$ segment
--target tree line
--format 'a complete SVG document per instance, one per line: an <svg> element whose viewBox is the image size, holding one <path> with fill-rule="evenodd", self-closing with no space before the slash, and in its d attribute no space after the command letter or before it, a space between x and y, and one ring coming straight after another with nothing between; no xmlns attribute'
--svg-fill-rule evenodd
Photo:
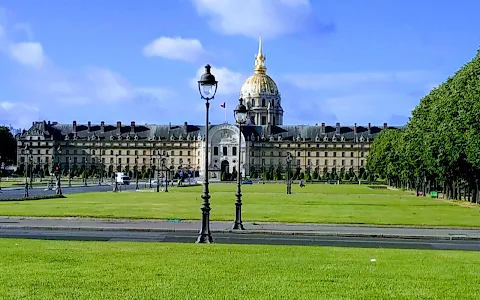
<svg viewBox="0 0 480 300"><path fill-rule="evenodd" d="M475 203L479 203L480 191L480 50L476 56L453 75L421 99L417 107L413 110L409 121L403 129L393 129L383 130L376 138L372 144L367 160L367 169L369 173L377 174L387 179L390 185L400 188L415 189L426 194L433 190L442 191L449 199L464 199Z"/></svg>

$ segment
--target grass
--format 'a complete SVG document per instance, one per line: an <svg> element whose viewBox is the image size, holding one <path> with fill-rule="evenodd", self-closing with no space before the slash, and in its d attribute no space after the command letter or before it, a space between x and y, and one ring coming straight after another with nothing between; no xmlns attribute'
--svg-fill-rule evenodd
<svg viewBox="0 0 480 300"><path fill-rule="evenodd" d="M350 185L309 185L301 190L295 186L292 195L285 195L285 185L265 184L267 185L246 185L242 186L243 200L243 221L268 221L302 223L324 223L398 225L463 226L480 227L480 209L464 207L436 199L425 197L416 197L407 192L377 189L371 189L366 186ZM110 192L68 195L66 199L54 199L42 201L8 202L0 203L0 215L19 216L91 217L110 218L139 218L160 219L177 218L191 220L200 218L201 194L202 186L197 187L171 188L169 193ZM211 220L222 221L230 221L234 218L235 185L225 184L213 184L211 188Z"/></svg>
<svg viewBox="0 0 480 300"><path fill-rule="evenodd" d="M272 299L478 299L480 295L480 255L476 252L417 250L371 249L292 246L166 244L160 243L99 242L48 241L32 240L0 239L0 299L57 299ZM370 262L373 257L377 262Z"/></svg>

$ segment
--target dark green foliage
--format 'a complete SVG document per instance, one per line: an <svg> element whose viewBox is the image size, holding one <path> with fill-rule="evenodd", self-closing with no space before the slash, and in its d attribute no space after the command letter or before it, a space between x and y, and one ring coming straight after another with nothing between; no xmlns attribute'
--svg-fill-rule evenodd
<svg viewBox="0 0 480 300"><path fill-rule="evenodd" d="M472 202L477 202L480 186L480 51L474 59L465 65L453 76L422 98L418 106L412 111L412 115L404 130L388 130L382 131L372 144L367 161L367 168L368 172L387 179L389 183L398 187L422 189L428 192L427 188L437 190L442 187L447 196L458 200L461 188Z"/></svg>
<svg viewBox="0 0 480 300"><path fill-rule="evenodd" d="M58 195L54 194L56 195L52 195L34 196L26 198L10 198L0 199L0 202L7 202L22 201L39 200L56 199L63 198L67 198L63 195Z"/></svg>

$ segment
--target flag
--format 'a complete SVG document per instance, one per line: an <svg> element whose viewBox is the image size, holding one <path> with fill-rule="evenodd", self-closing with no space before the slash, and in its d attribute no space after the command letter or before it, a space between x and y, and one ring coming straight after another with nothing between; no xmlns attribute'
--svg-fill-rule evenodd
<svg viewBox="0 0 480 300"><path fill-rule="evenodd" d="M219 106L223 107L221 108L225 108L226 107L225 102Z"/></svg>

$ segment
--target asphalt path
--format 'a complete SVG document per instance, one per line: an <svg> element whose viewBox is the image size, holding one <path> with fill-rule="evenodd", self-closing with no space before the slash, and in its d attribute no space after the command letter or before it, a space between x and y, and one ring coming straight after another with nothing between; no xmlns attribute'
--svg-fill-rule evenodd
<svg viewBox="0 0 480 300"><path fill-rule="evenodd" d="M62 185L62 193L66 195L71 194L83 193L96 192L106 192L113 191L114 186L106 183L101 185L90 185L86 186L82 185L77 185L69 187L65 185ZM0 192L0 199L15 198L24 198L24 188L18 187L14 188L3 188ZM45 186L36 186L29 189L29 196L36 196L53 195L57 192L54 190L48 190L45 182ZM120 191L134 191L136 186L134 182L133 184L127 185L117 185ZM149 186L148 182L142 182L138 184L140 188L146 188Z"/></svg>
<svg viewBox="0 0 480 300"><path fill-rule="evenodd" d="M459 240L450 241L446 240L437 240L377 238L341 237L325 236L311 236L305 235L297 236L293 235L289 236L261 234L217 233L213 233L214 242L218 244L250 244L275 245L331 246L340 247L379 248L410 249L449 250L480 251L480 242ZM161 242L194 243L197 237L197 232L167 232L105 231L71 230L43 230L39 229L29 230L7 229L0 229L0 238L18 238L52 240L100 241L113 242L125 241L138 242Z"/></svg>

